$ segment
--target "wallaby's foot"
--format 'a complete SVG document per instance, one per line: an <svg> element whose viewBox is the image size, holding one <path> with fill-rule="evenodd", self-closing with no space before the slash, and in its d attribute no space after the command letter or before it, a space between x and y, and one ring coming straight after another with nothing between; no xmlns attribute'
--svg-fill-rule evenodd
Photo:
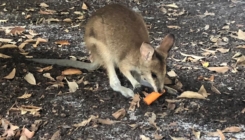
<svg viewBox="0 0 245 140"><path fill-rule="evenodd" d="M133 90L130 89L122 86L121 88L122 90L120 92L122 95L128 98L134 97L134 93Z"/></svg>

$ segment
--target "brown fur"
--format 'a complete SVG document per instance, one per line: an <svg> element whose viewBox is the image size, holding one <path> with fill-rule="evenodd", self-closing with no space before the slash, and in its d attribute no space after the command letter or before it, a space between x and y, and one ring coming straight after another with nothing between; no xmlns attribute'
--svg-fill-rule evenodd
<svg viewBox="0 0 245 140"><path fill-rule="evenodd" d="M78 63L72 67L84 68L90 70L94 70L100 66L104 66L107 70L111 88L116 91L120 92L126 97L132 97L134 94L132 90L121 85L115 71L115 67L118 67L125 77L130 81L134 88L139 87L139 77L137 78L132 76L131 71L135 71L139 75L147 80L151 85L155 91L162 90L164 86L164 80L166 73L166 59L169 51L174 43L174 36L170 34L165 37L159 47L155 49L149 45L150 40L149 38L147 29L142 17L138 14L129 9L124 6L117 4L112 4L104 7L96 11L90 18L85 28L85 36L84 36L87 49L90 51L92 63L88 65L87 63ZM152 78L152 73L156 74L156 79ZM71 64L63 64L61 65L71 66ZM51 64L57 64L56 62ZM38 62L43 62L39 61L35 61Z"/></svg>

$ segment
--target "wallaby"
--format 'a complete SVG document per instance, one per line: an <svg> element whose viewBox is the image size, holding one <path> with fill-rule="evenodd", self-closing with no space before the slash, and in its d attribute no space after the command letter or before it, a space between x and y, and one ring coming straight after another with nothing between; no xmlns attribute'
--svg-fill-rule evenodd
<svg viewBox="0 0 245 140"><path fill-rule="evenodd" d="M159 47L155 49L149 44L150 42L146 25L142 17L137 13L120 4L111 4L101 8L92 14L85 27L85 33L84 37L86 46L90 53L91 63L60 59L31 59L31 61L48 64L55 64L63 66L69 66L77 68L86 69L90 71L94 70L102 66L107 70L110 86L113 90L119 92L126 97L134 97L134 92L130 89L122 86L120 81L116 73L115 68L117 67L121 72L130 82L134 89L141 86L138 79L133 76L131 72L136 73L145 79L152 87L156 92L161 91L164 87L164 80L166 73L166 61L169 51L175 42L174 35L169 34L164 37Z"/></svg>

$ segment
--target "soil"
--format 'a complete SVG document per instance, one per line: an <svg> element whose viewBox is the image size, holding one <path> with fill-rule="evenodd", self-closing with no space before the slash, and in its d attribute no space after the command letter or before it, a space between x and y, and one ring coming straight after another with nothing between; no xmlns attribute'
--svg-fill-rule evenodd
<svg viewBox="0 0 245 140"><path fill-rule="evenodd" d="M48 89L50 80L44 77L42 73L36 71L36 67L44 67L48 65L27 61L24 56L20 54L18 49L0 49L0 53L13 56L7 59L0 58L0 117L7 119L13 124L22 127L30 128L34 121L42 119L42 123L32 139L50 139L56 131L60 129L60 139L66 140L91 139L128 139L141 139L142 135L153 139L156 132L165 140L169 140L173 137L183 137L187 139L196 139L192 133L193 129L201 132L201 139L219 139L218 136L208 136L206 132L214 132L218 129L222 130L228 127L235 126L242 128L240 133L225 133L226 138L245 139L245 120L242 111L245 107L245 80L244 68L240 67L237 72L230 70L225 73L216 73L203 68L200 62L184 62L175 60L185 58L179 53L192 54L201 56L202 49L209 49L214 43L210 41L210 35L219 35L225 25L229 25L231 31L244 30L245 8L245 2L241 1L219 0L212 1L200 0L188 0L184 1L172 0L153 1L147 0L127 0L123 1L115 0L84 1L89 9L82 9L83 1L77 0L0 0L0 20L9 20L5 23L0 23L0 27L17 26L26 26L27 31L31 29L39 33L39 37L48 39L48 43L41 43L35 48L30 43L23 49L35 58L62 58L67 59L71 56L81 57L88 56L83 40L84 26L91 13L100 7L110 3L121 3L142 14L147 25L150 25L149 32L153 45L157 46L165 34L172 33L176 36L175 48L171 50L168 61L168 68L176 72L179 80L183 85L183 91L198 91L202 84L210 94L206 100L194 99L178 99L175 109L169 109L167 99L177 99L177 95L165 94L149 106L140 101L140 106L134 111L127 111L126 116L114 124L109 125L92 122L86 125L77 128L72 126L87 119L92 115L97 115L101 118L115 120L112 114L122 108L128 110L131 100L124 97L119 93L113 91L109 86L106 71L102 68L92 72L83 70L81 75L66 76L69 81L82 79L89 82L79 84L79 89L73 93L67 93L69 89L66 83L64 87ZM238 52L245 55L245 49L239 49L234 47L244 44L244 41L230 37L231 32L225 32L220 36L229 38L229 42L221 47L231 49L226 53L218 52L214 55L205 57L210 66L217 66L225 62L231 67L236 61L231 57ZM30 105L41 107L40 116L35 116L28 113L22 115L17 111L8 111L13 106ZM48 9L54 10L58 13L47 15L39 13L42 1L49 5ZM159 129L154 128L148 121L147 112L152 112L157 114L155 122ZM68 68L54 65L50 72L53 77L59 76L63 70ZM32 72L38 85L30 85L24 78L27 72ZM49 19L56 18L60 19L71 18L73 22L46 22L40 19ZM0 38L11 38L18 42L19 36L6 35L4 31L0 31ZM214 82L198 80L199 75L207 77L212 75L215 77ZM58 40L69 40L70 45L60 47L54 43ZM9 80L3 78L11 72L16 67L15 79ZM130 83L119 73L123 85L132 88ZM84 19L78 21L75 11L83 11ZM167 15L175 10L179 13L184 9L184 14L177 16ZM19 99L25 92L33 95L29 99ZM179 8L168 8L163 5L176 3ZM215 93L211 88L212 83L222 94ZM182 106L186 109L176 113L176 109ZM133 129L128 125L137 123L137 128ZM177 29L168 28L169 25L181 27ZM90 90L90 87L95 88L97 83L99 87L95 90ZM61 14L61 12L68 12L68 14ZM26 19L27 14L32 16ZM5 132L1 127L0 132ZM165 9L169 12L164 13Z"/></svg>

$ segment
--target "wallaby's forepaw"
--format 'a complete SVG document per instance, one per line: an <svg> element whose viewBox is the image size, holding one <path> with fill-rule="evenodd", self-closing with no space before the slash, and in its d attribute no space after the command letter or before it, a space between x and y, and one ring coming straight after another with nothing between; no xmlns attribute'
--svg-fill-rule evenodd
<svg viewBox="0 0 245 140"><path fill-rule="evenodd" d="M122 86L122 91L120 91L122 95L128 98L134 97L134 93L131 89L123 87Z"/></svg>
<svg viewBox="0 0 245 140"><path fill-rule="evenodd" d="M134 84L133 88L134 86L134 89L136 89L141 87L141 84L139 83L135 83L137 84Z"/></svg>

